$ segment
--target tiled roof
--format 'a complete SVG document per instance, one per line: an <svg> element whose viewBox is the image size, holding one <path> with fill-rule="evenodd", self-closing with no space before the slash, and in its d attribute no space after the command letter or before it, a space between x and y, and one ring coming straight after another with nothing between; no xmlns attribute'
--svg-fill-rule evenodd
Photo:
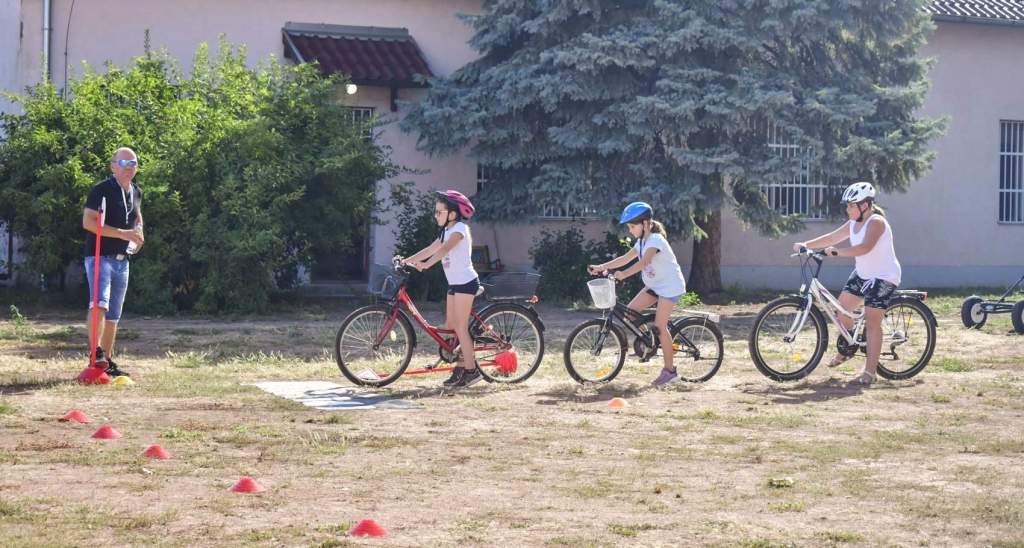
<svg viewBox="0 0 1024 548"><path fill-rule="evenodd" d="M281 31L286 57L301 62L318 61L320 70L325 74L342 73L349 75L355 84L404 87L419 87L423 85L415 80L416 75L428 77L433 76L418 46L405 28L392 28L293 23L289 22Z"/></svg>
<svg viewBox="0 0 1024 548"><path fill-rule="evenodd" d="M1024 24L1024 0L933 0L924 8L938 20L955 20L996 23L1015 24Z"/></svg>

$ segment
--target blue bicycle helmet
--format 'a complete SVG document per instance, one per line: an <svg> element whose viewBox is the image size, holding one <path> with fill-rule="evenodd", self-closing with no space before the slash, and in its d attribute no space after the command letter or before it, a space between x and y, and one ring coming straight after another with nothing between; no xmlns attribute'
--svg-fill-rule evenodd
<svg viewBox="0 0 1024 548"><path fill-rule="evenodd" d="M647 202L633 202L626 206L621 214L619 223L620 225L632 222L636 222L653 217L653 209Z"/></svg>

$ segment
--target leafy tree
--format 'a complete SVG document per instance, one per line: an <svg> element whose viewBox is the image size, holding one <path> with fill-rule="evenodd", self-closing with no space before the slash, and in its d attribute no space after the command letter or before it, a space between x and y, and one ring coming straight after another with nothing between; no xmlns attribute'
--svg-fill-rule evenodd
<svg viewBox="0 0 1024 548"><path fill-rule="evenodd" d="M780 157L766 147L766 129L771 123L793 144L813 152L816 174L838 188L857 179L870 179L885 191L903 190L929 168L932 157L926 144L941 132L944 122L915 116L925 97L927 62L916 55L931 27L920 0L891 0L884 2L822 2L818 0L537 0L485 0L481 16L465 17L476 33L470 42L480 56L446 78L435 79L425 100L413 106L402 127L419 133L419 148L431 154L447 154L467 148L478 161L493 167L495 184L488 186L478 200L481 216L512 221L531 218L546 205L574 203L611 216L628 201L649 200L673 234L695 237L694 265L688 280L696 291L721 290L719 271L721 208L732 207L743 221L772 236L800 228L800 218L778 214L766 201L761 186L800 174L804 157Z"/></svg>
<svg viewBox="0 0 1024 548"><path fill-rule="evenodd" d="M321 76L313 65L283 66L270 58L251 69L247 64L245 49L222 41L216 58L211 60L205 43L198 48L188 77L166 53L148 51L125 68L110 66L101 74L87 67L84 76L69 83L69 99L63 100L50 83L39 84L15 99L24 113L2 115L4 139L0 143L0 215L22 239L31 271L60 276L68 263L81 261L84 234L80 225L84 198L93 184L109 175L109 155L119 146L130 146L140 155L138 182L144 193L143 211L146 222L146 246L133 264L128 305L138 310L161 311L195 308L207 312L265 310L273 285L293 283L298 265L310 266L315 250L344 251L364 228L374 206L374 183L395 173L383 150L364 137L366 128L355 123L336 99L342 79Z"/></svg>

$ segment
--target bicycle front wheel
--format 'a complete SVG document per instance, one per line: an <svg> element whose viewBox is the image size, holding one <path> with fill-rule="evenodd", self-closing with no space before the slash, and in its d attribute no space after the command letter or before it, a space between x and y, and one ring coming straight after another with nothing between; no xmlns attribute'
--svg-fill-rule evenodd
<svg viewBox="0 0 1024 548"><path fill-rule="evenodd" d="M534 374L539 367L544 353L543 329L531 311L525 307L514 304L499 304L490 307L483 311L481 324L472 326L475 356L481 373L488 382L515 383L524 381Z"/></svg>
<svg viewBox="0 0 1024 548"><path fill-rule="evenodd" d="M713 377L720 367L723 360L724 340L718 325L704 318L690 317L674 322L670 329L673 339L674 357L673 361L680 379L689 382L703 382Z"/></svg>
<svg viewBox="0 0 1024 548"><path fill-rule="evenodd" d="M801 326L801 319L806 302L803 298L794 296L776 299L764 307L756 318L748 340L750 354L758 370L768 378L778 381L794 381L808 376L820 362L827 347L828 335L825 317L813 304Z"/></svg>
<svg viewBox="0 0 1024 548"><path fill-rule="evenodd" d="M911 378L924 369L933 354L936 342L935 318L930 309L919 300L910 298L898 298L893 300L886 310L882 325L882 344L878 368L879 375L890 380L901 380Z"/></svg>
<svg viewBox="0 0 1024 548"><path fill-rule="evenodd" d="M390 384L399 378L408 366L413 352L413 330L405 316L399 314L394 320L390 320L391 308L384 305L373 305L356 310L344 320L337 334L335 348L336 361L341 371L347 379L357 385L381 387Z"/></svg>
<svg viewBox="0 0 1024 548"><path fill-rule="evenodd" d="M591 319L577 326L569 335L566 341L563 355L566 368L571 377L579 383L600 383L609 382L617 376L623 367L628 348L625 336L619 327L607 324L605 319Z"/></svg>

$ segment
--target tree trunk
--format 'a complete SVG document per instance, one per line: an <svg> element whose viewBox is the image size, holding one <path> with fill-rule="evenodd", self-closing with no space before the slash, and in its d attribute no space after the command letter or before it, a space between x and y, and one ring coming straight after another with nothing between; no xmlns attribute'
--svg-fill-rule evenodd
<svg viewBox="0 0 1024 548"><path fill-rule="evenodd" d="M696 292L701 295L722 291L722 285L720 272L721 252L721 210L716 210L703 219L697 219L697 224L708 236L701 240L694 240L692 265L689 277L687 281L687 290Z"/></svg>

